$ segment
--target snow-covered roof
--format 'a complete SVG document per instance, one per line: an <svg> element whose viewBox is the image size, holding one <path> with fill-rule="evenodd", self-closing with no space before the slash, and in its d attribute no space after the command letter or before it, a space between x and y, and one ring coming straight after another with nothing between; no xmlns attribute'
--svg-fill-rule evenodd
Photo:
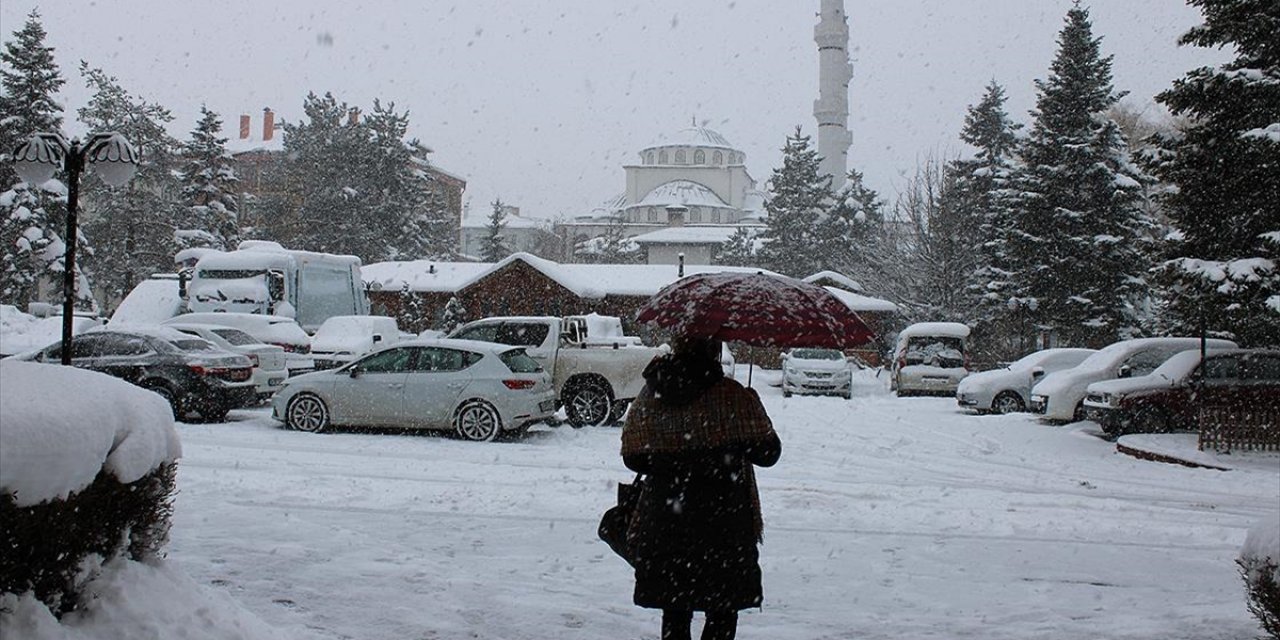
<svg viewBox="0 0 1280 640"><path fill-rule="evenodd" d="M647 146L644 150L666 147L681 146L722 148L737 151L721 133L705 127L695 126L678 131L665 137L655 144Z"/></svg>
<svg viewBox="0 0 1280 640"><path fill-rule="evenodd" d="M888 301L863 295L836 287L826 286L824 288L848 307L857 312L867 311L884 312L897 312L898 308L896 304Z"/></svg>
<svg viewBox="0 0 1280 640"><path fill-rule="evenodd" d="M665 228L637 235L629 239L639 244L723 244L742 227L734 225L685 225ZM749 232L757 230L754 228L747 228Z"/></svg>
<svg viewBox="0 0 1280 640"><path fill-rule="evenodd" d="M676 180L660 185L652 190L639 202L629 207L644 207L676 205L725 208L729 206L708 187L688 180Z"/></svg>
<svg viewBox="0 0 1280 640"><path fill-rule="evenodd" d="M838 272L828 270L824 270L813 274L803 279L804 282L813 283L824 279L838 284L845 289L855 292L861 292L865 290L860 283Z"/></svg>
<svg viewBox="0 0 1280 640"><path fill-rule="evenodd" d="M968 337L971 328L962 323L948 322L922 322L910 325L902 330L899 334L899 338L915 336L939 336Z"/></svg>
<svg viewBox="0 0 1280 640"><path fill-rule="evenodd" d="M157 394L105 374L70 367L8 360L0 362L0 375L5 381L0 387L0 493L12 494L17 506L28 506L83 490L104 470L123 483L133 483L161 464L175 460L182 454L170 406Z"/></svg>
<svg viewBox="0 0 1280 640"><path fill-rule="evenodd" d="M384 290L399 291L407 282L411 291L430 292L452 292L458 290L462 284L471 280L478 275L492 269L494 263L476 262L444 262L426 260L396 261L374 263L361 268L361 278L375 290Z"/></svg>

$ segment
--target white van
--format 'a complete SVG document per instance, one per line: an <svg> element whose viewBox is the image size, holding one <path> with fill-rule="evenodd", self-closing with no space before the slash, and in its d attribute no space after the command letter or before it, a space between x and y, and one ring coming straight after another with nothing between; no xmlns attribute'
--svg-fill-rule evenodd
<svg viewBox="0 0 1280 640"><path fill-rule="evenodd" d="M968 375L968 337L971 329L965 324L949 322L925 322L910 325L899 333L892 363L891 387L899 397L911 395L954 395L960 381Z"/></svg>

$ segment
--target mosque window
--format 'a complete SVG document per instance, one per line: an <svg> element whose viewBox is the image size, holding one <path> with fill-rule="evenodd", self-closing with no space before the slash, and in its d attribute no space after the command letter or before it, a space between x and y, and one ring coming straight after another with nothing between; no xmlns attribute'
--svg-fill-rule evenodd
<svg viewBox="0 0 1280 640"><path fill-rule="evenodd" d="M702 208L694 206L690 209L689 218L689 223L700 223L702 220Z"/></svg>
<svg viewBox="0 0 1280 640"><path fill-rule="evenodd" d="M653 164L653 154L654 153L650 152L644 155L644 164L648 165L649 164Z"/></svg>
<svg viewBox="0 0 1280 640"><path fill-rule="evenodd" d="M720 210L714 209L710 212L710 217L709 221L717 224L721 222Z"/></svg>
<svg viewBox="0 0 1280 640"><path fill-rule="evenodd" d="M685 164L686 159L686 155L684 149L680 149L675 152L675 164Z"/></svg>
<svg viewBox="0 0 1280 640"><path fill-rule="evenodd" d="M724 161L723 153L719 151L715 151L713 155L713 163L716 165L723 165Z"/></svg>
<svg viewBox="0 0 1280 640"><path fill-rule="evenodd" d="M705 152L702 150L696 150L694 154L694 164L699 165L705 164Z"/></svg>
<svg viewBox="0 0 1280 640"><path fill-rule="evenodd" d="M658 164L665 165L668 163L668 156L666 150L659 151L658 160Z"/></svg>

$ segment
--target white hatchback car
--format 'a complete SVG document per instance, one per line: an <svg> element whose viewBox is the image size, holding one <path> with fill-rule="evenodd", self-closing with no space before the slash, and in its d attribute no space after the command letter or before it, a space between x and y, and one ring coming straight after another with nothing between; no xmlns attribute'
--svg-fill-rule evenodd
<svg viewBox="0 0 1280 640"><path fill-rule="evenodd" d="M273 401L273 416L290 428L310 432L320 432L332 425L388 427L452 430L466 440L491 441L504 431L515 431L551 417L555 410L555 391L549 374L520 347L493 343L452 339L417 339L396 344L367 355L341 368L313 373L289 379Z"/></svg>
<svg viewBox="0 0 1280 640"><path fill-rule="evenodd" d="M253 373L252 377L259 399L264 400L274 394L280 387L288 376L287 361L283 348L266 344L238 329L219 325L175 324L166 325L180 332L204 338L222 349L247 356L253 364Z"/></svg>
<svg viewBox="0 0 1280 640"><path fill-rule="evenodd" d="M961 380L956 391L957 402L962 407L985 413L991 412L1003 414L1025 411L1030 404L1031 387L1045 375L1077 366L1096 351L1092 349L1066 348L1053 348L1035 352L1023 357L1003 368L973 373Z"/></svg>
<svg viewBox="0 0 1280 640"><path fill-rule="evenodd" d="M1084 419L1083 404L1088 385L1104 380L1148 375L1173 355L1186 350L1200 348L1200 338L1188 337L1162 337L1125 340L1110 345L1087 358L1076 367L1048 375L1034 386L1031 393L1031 410L1049 421L1068 422ZM1236 348L1236 343L1227 340L1207 339L1207 347L1211 349L1225 349Z"/></svg>
<svg viewBox="0 0 1280 640"><path fill-rule="evenodd" d="M782 390L784 397L789 397L793 394L820 394L839 395L849 399L852 395L852 373L853 367L842 351L834 349L818 348L795 348L782 355Z"/></svg>

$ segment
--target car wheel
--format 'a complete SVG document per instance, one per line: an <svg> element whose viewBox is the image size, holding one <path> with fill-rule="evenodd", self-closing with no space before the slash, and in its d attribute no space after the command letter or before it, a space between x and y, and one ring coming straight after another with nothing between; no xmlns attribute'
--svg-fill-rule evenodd
<svg viewBox="0 0 1280 640"><path fill-rule="evenodd" d="M487 442L495 439L502 430L502 423L498 412L490 405L481 401L469 401L459 409L455 418L455 429L458 435L466 440Z"/></svg>
<svg viewBox="0 0 1280 640"><path fill-rule="evenodd" d="M157 381L148 381L141 384L142 387L160 395L170 406L175 420L181 419L184 415L180 400L178 396L167 384Z"/></svg>
<svg viewBox="0 0 1280 640"><path fill-rule="evenodd" d="M1070 422L1078 422L1086 419L1083 399L1077 403L1077 404L1073 412Z"/></svg>
<svg viewBox="0 0 1280 640"><path fill-rule="evenodd" d="M1020 396L1015 391L1004 391L997 395L992 402L992 409L995 413L1002 414L1006 414L1025 411L1025 405Z"/></svg>
<svg viewBox="0 0 1280 640"><path fill-rule="evenodd" d="M611 412L612 399L610 391L598 382L584 382L575 385L567 392L565 400L567 420L572 427L597 426L605 423L608 419Z"/></svg>
<svg viewBox="0 0 1280 640"><path fill-rule="evenodd" d="M323 400L313 394L303 393L291 399L286 408L286 424L289 428L310 433L319 433L328 427L330 422L330 416L326 405Z"/></svg>
<svg viewBox="0 0 1280 640"><path fill-rule="evenodd" d="M1129 423L1125 433L1164 433L1170 431L1170 422L1166 412L1157 407L1143 407L1135 413Z"/></svg>

